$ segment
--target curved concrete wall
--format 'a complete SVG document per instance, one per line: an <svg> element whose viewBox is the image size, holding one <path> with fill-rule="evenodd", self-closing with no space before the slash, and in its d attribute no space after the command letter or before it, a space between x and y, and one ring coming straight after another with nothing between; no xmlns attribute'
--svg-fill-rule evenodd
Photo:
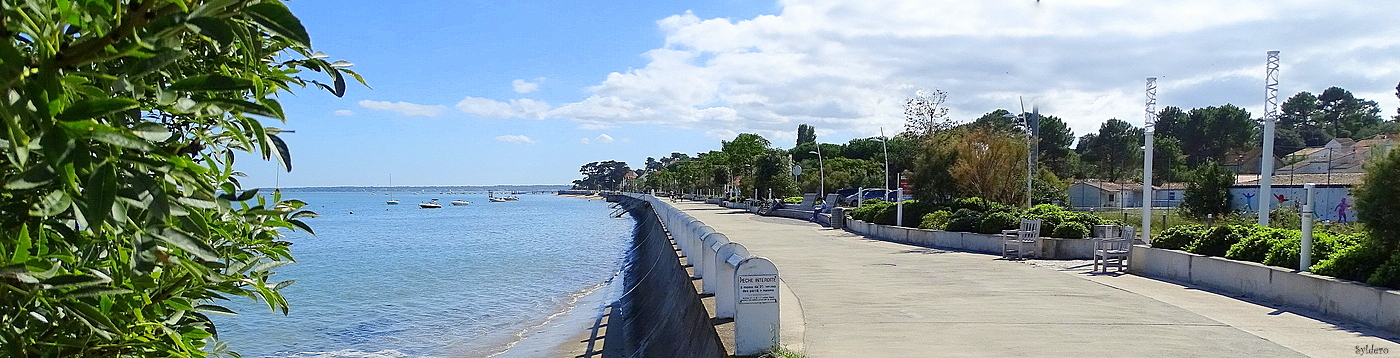
<svg viewBox="0 0 1400 358"><path fill-rule="evenodd" d="M690 276L681 265L673 244L650 203L621 195L612 195L607 199L623 205L637 222L634 234L634 248L624 273L624 294L619 305L622 311L620 322L613 322L605 341L605 347L621 346L624 357L673 357L716 358L725 354L721 341L709 319L709 315L692 285Z"/></svg>

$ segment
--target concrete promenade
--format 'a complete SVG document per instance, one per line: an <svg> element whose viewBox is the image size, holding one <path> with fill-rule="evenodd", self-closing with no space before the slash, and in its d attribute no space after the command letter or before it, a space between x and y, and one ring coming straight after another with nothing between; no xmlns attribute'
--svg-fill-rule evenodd
<svg viewBox="0 0 1400 358"><path fill-rule="evenodd" d="M1261 305L1176 284L1129 275L1091 275L1079 262L1009 262L990 255L956 252L874 240L800 220L759 216L703 203L682 201L673 204L748 248L752 255L767 257L779 266L784 283L783 322L783 344L812 358L877 356L886 357L976 356L1055 357L1082 356L1171 357L1356 357L1359 347L1379 348L1400 357L1400 338L1375 330L1318 319L1315 315Z"/></svg>

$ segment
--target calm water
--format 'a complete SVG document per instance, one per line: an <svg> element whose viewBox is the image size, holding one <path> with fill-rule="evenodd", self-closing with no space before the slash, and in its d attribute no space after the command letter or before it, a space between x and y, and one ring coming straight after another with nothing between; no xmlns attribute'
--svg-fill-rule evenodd
<svg viewBox="0 0 1400 358"><path fill-rule="evenodd" d="M395 193L403 205L385 205L386 196L363 193L287 193L287 197L304 200L323 217L308 220L319 236L292 235L293 251L298 263L279 268L276 280L297 279L295 284L282 290L291 304L290 316L272 313L263 305L240 297L226 304L242 315L215 318L222 338L245 357L484 357L497 353L508 345L534 333L550 318L568 310L583 293L591 292L613 276L623 265L633 223L630 218L612 219L608 203L547 195L520 195L521 201L489 203L484 195L423 194ZM542 348L523 346L561 343L569 337L545 339L532 337L511 350ZM419 209L416 203L438 197L445 206L441 209ZM464 207L449 206L446 202L459 199L472 202ZM580 307L579 311L589 311L597 307Z"/></svg>

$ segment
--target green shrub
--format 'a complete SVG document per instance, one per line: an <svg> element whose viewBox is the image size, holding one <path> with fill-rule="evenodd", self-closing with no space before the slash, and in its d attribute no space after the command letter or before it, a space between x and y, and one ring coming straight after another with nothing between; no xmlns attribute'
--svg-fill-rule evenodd
<svg viewBox="0 0 1400 358"><path fill-rule="evenodd" d="M850 215L855 219L871 223L878 223L877 220L881 213L894 205L893 203L876 200L872 201L868 200L860 207L853 209Z"/></svg>
<svg viewBox="0 0 1400 358"><path fill-rule="evenodd" d="M1191 243L1186 249L1186 251L1198 254L1212 256L1224 256L1231 247L1245 237L1251 234L1253 227L1242 225L1230 225L1228 226L1219 226L1209 230L1206 235Z"/></svg>
<svg viewBox="0 0 1400 358"><path fill-rule="evenodd" d="M1187 246L1205 236L1205 234L1209 229L1203 225L1179 225L1168 228L1159 235L1152 238L1151 247L1158 248L1176 250L1184 250Z"/></svg>
<svg viewBox="0 0 1400 358"><path fill-rule="evenodd" d="M921 219L920 225L918 227L922 229L942 230L947 227L951 219L952 214L948 211L940 210L924 215Z"/></svg>
<svg viewBox="0 0 1400 358"><path fill-rule="evenodd" d="M1077 222L1065 222L1058 226L1051 235L1051 237L1061 238L1078 239L1084 238L1090 235L1090 229L1081 223Z"/></svg>
<svg viewBox="0 0 1400 358"><path fill-rule="evenodd" d="M1363 183L1352 190L1355 200L1355 208L1357 212L1357 220L1367 225L1371 233L1370 238L1382 252L1400 251L1400 206L1396 206L1396 198L1400 198L1400 150L1391 150L1389 154L1370 162Z"/></svg>
<svg viewBox="0 0 1400 358"><path fill-rule="evenodd" d="M1054 231L1060 223L1062 223L1071 212L1065 211L1057 206L1049 204L1040 204L1026 211L1026 217L1029 219L1042 221L1040 237L1051 237Z"/></svg>
<svg viewBox="0 0 1400 358"><path fill-rule="evenodd" d="M1340 249L1310 268L1315 273L1345 279L1359 281L1366 281L1379 266L1389 258L1383 253L1378 244L1373 241L1368 240L1359 244Z"/></svg>
<svg viewBox="0 0 1400 358"><path fill-rule="evenodd" d="M939 208L933 204L917 200L904 201L904 222L899 226L910 227L918 227L921 223L923 217L928 214L938 210ZM893 215L890 220L894 221Z"/></svg>
<svg viewBox="0 0 1400 358"><path fill-rule="evenodd" d="M1252 234L1242 238L1228 249L1224 257L1228 259L1263 263L1273 249L1280 243L1289 238L1290 231L1294 237L1300 234L1296 231L1283 229L1268 228L1260 230L1256 230Z"/></svg>
<svg viewBox="0 0 1400 358"><path fill-rule="evenodd" d="M947 231L968 232L977 232L981 219L982 214L976 211L964 208L956 211L952 216L952 218L946 228Z"/></svg>
<svg viewBox="0 0 1400 358"><path fill-rule="evenodd" d="M1301 253L1301 232L1294 230L1288 230L1292 233L1286 238L1275 244L1268 254L1263 263L1267 265L1292 268L1297 267ZM1311 264L1316 264L1338 250L1355 245L1359 242L1361 235L1333 235L1325 233L1314 233Z"/></svg>
<svg viewBox="0 0 1400 358"><path fill-rule="evenodd" d="M1007 205L976 197L964 198L955 200L949 205L949 209L954 211L963 209L967 209L982 213L995 212L1010 212L1015 210L1015 208Z"/></svg>
<svg viewBox="0 0 1400 358"><path fill-rule="evenodd" d="M1400 289L1400 251L1398 251L1393 255L1384 263L1377 268L1368 278L1367 283L1371 285L1391 288L1394 289Z"/></svg>
<svg viewBox="0 0 1400 358"><path fill-rule="evenodd" d="M1002 230L1018 229L1019 225L1019 219L1010 213L1004 212L994 212L983 216L979 224L979 232L987 234L1000 234Z"/></svg>
<svg viewBox="0 0 1400 358"><path fill-rule="evenodd" d="M804 197L788 197L781 200L785 203L790 204L799 204L803 201Z"/></svg>

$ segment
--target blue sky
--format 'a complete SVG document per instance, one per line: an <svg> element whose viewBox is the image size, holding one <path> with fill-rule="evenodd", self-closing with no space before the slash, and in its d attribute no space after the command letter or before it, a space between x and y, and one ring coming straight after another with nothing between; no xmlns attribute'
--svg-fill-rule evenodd
<svg viewBox="0 0 1400 358"><path fill-rule="evenodd" d="M967 120L994 109L1015 107L1022 96L1068 121L1079 136L1111 117L1142 124L1142 80L1149 76L1160 76L1159 106L1196 107L1232 103L1261 114L1264 52L1282 50L1281 96L1338 85L1379 103L1387 116L1396 113L1395 83L1400 82L1400 14L1389 1L1329 2L1297 0L1232 1L1188 0L1164 4L1109 0L1065 2L1001 1L802 0L768 1L362 1L296 0L288 3L310 31L315 49L352 62L373 88L352 87L342 99L309 88L282 101L288 112L294 171L274 176L276 166L246 155L237 167L251 176L245 186L385 185L391 172L396 185L563 184L577 178L577 167L589 161L616 159L639 165L648 156L718 149L720 139L742 132L760 132L780 147L791 146L797 124L812 123L823 141L841 142L901 127L903 99L922 89L945 89L952 119Z"/></svg>

